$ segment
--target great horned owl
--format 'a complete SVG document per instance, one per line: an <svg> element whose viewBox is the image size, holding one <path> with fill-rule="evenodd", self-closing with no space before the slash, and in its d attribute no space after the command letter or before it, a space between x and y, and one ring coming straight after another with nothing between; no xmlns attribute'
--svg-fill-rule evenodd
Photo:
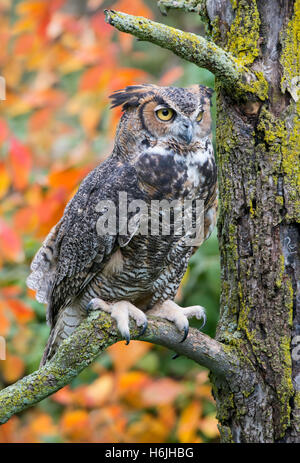
<svg viewBox="0 0 300 463"><path fill-rule="evenodd" d="M184 234L142 234L133 226L130 231L117 229L116 233L100 234L96 224L103 210L99 209L99 201L107 200L118 206L120 192L126 192L128 202L136 200L149 204L156 200L200 199L204 205L204 231L203 240L208 238L215 224L217 207L217 176L212 143L211 113L210 111L212 90L202 85L195 85L189 88L161 87L153 85L134 85L111 94L113 108L122 105L123 113L118 126L114 148L111 155L88 175L82 182L77 192L66 207L62 218L52 229L34 258L31 267L32 272L27 281L29 287L35 290L37 300L48 304L47 318L51 331L41 364L51 359L61 341L71 334L91 309L107 311L116 321L121 334L129 343L130 337L128 320L131 316L143 332L147 325L146 312L174 323L183 334L183 340L188 335L189 317L205 318L205 310L200 306L182 308L172 302L195 247L184 242ZM132 211L131 215L137 225L142 216Z"/></svg>

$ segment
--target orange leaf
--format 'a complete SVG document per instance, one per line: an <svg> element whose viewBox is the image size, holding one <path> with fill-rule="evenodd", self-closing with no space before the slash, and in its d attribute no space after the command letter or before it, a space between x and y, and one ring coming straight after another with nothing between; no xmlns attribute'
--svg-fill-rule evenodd
<svg viewBox="0 0 300 463"><path fill-rule="evenodd" d="M22 233L31 233L37 228L38 222L38 216L35 210L30 207L25 207L16 212L16 213L14 217L14 224L16 229L21 230L22 230Z"/></svg>
<svg viewBox="0 0 300 463"><path fill-rule="evenodd" d="M4 378L7 383L13 383L19 379L22 375L24 373L25 367L23 360L19 357L14 355L8 354L5 361L1 363L2 373Z"/></svg>
<svg viewBox="0 0 300 463"><path fill-rule="evenodd" d="M159 406L158 410L157 410L160 421L169 429L172 429L177 419L177 414L175 410L175 407L171 404L167 404Z"/></svg>
<svg viewBox="0 0 300 463"><path fill-rule="evenodd" d="M10 185L10 177L8 173L4 164L5 163L0 163L0 198L2 198L6 193Z"/></svg>
<svg viewBox="0 0 300 463"><path fill-rule="evenodd" d="M53 109L48 107L35 111L29 119L29 129L33 131L43 129L48 124L51 119L53 115Z"/></svg>
<svg viewBox="0 0 300 463"><path fill-rule="evenodd" d="M36 39L34 34L28 33L20 35L16 39L14 45L14 55L29 55L32 50L33 50L34 44Z"/></svg>
<svg viewBox="0 0 300 463"><path fill-rule="evenodd" d="M18 190L23 190L27 186L30 172L32 164L32 155L29 149L15 138L13 136L10 141L10 161L12 170L13 180L14 187Z"/></svg>
<svg viewBox="0 0 300 463"><path fill-rule="evenodd" d="M120 68L115 74L111 76L109 83L109 88L113 91L137 83L145 82L148 78L147 72L133 68Z"/></svg>
<svg viewBox="0 0 300 463"><path fill-rule="evenodd" d="M217 424L218 424L218 420L213 416L206 416L205 418L201 420L199 427L200 430L209 438L215 438L219 436L219 432Z"/></svg>
<svg viewBox="0 0 300 463"><path fill-rule="evenodd" d="M18 440L16 440L16 436L18 433L19 418L16 416L11 417L6 423L2 424L0 428L0 443L14 443Z"/></svg>
<svg viewBox="0 0 300 463"><path fill-rule="evenodd" d="M28 188L24 196L28 205L32 206L37 206L42 202L43 198L41 186L37 184L35 184L29 187L29 190Z"/></svg>
<svg viewBox="0 0 300 463"><path fill-rule="evenodd" d="M140 420L136 421L129 425L128 429L128 433L131 438L129 442L140 443L159 443L166 442L167 437L170 433L170 429L164 425L165 424L149 413L144 413Z"/></svg>
<svg viewBox="0 0 300 463"><path fill-rule="evenodd" d="M39 230L39 236L45 236L45 234L49 232L52 226L55 225L60 218L63 212L67 199L66 190L62 187L58 189L49 192L46 197L37 207L37 213L38 211L40 225Z"/></svg>
<svg viewBox="0 0 300 463"><path fill-rule="evenodd" d="M3 301L0 301L0 336L5 336L8 334L10 326L10 322L5 311L5 305Z"/></svg>
<svg viewBox="0 0 300 463"><path fill-rule="evenodd" d="M89 90L97 88L100 79L103 72L103 67L98 65L99 66L95 66L88 69L82 74L79 86L80 91L81 90Z"/></svg>
<svg viewBox="0 0 300 463"><path fill-rule="evenodd" d="M126 346L123 342L116 343L108 348L108 352L113 362L115 368L118 372L125 371L129 369L137 363L137 361L145 355L151 347L151 344L138 341L131 341L129 345Z"/></svg>
<svg viewBox="0 0 300 463"><path fill-rule="evenodd" d="M31 432L33 432L36 437L40 437L53 435L57 432L56 427L53 423L52 418L52 417L44 413L45 414L41 414L33 419L30 423L30 428Z"/></svg>
<svg viewBox="0 0 300 463"><path fill-rule="evenodd" d="M126 394L128 392L140 392L145 386L151 382L151 378L145 373L138 371L130 371L132 372L127 372L123 374L121 374L119 381L119 385L120 391L122 394Z"/></svg>
<svg viewBox="0 0 300 463"><path fill-rule="evenodd" d="M20 262L24 259L24 255L20 238L15 231L10 227L0 218L0 254L6 259L10 261Z"/></svg>
<svg viewBox="0 0 300 463"><path fill-rule="evenodd" d="M46 7L47 9L47 4L45 1L41 0L27 0L29 1L24 1L19 3L16 8L17 14L22 15L27 14L34 17L38 17L44 14Z"/></svg>
<svg viewBox="0 0 300 463"><path fill-rule="evenodd" d="M100 118L101 113L100 113L99 109L96 105L94 106L88 106L82 109L80 113L80 121L85 130L86 130L87 134L92 135L94 134L96 128Z"/></svg>
<svg viewBox="0 0 300 463"><path fill-rule="evenodd" d="M112 395L114 386L114 379L112 374L106 374L95 380L92 384L86 387L83 394L85 400L86 406L91 407L97 407L101 406L106 402L107 402Z"/></svg>
<svg viewBox="0 0 300 463"><path fill-rule="evenodd" d="M179 419L177 432L178 438L181 443L190 443L195 441L197 428L202 411L201 405L199 401L192 401L183 411Z"/></svg>
<svg viewBox="0 0 300 463"><path fill-rule="evenodd" d="M68 168L62 169L52 171L49 176L49 185L52 187L59 187L63 186L68 192L72 192L72 191L78 184L81 180L87 173L90 169L87 167L72 167Z"/></svg>
<svg viewBox="0 0 300 463"><path fill-rule="evenodd" d="M61 420L61 426L63 433L74 440L86 440L90 433L89 417L88 413L84 410L77 410L73 411L67 411L63 416Z"/></svg>
<svg viewBox="0 0 300 463"><path fill-rule="evenodd" d="M13 313L16 319L19 323L26 323L30 321L34 318L34 312L30 307L26 305L21 301L17 299L7 299L7 304Z"/></svg>

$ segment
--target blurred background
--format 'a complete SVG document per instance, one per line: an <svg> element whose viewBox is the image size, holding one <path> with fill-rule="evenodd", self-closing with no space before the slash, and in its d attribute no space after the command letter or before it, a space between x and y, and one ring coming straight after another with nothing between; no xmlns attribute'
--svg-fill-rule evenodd
<svg viewBox="0 0 300 463"><path fill-rule="evenodd" d="M162 85L188 86L197 82L214 88L214 77L209 72L179 59L167 51L116 31L104 22L103 8L110 7L125 12L150 18L192 32L204 34L204 27L197 15L171 11L167 17L161 15L154 0L110 0L68 1L60 0L42 1L0 0L0 74L6 78L6 100L0 102L0 335L6 339L7 359L0 362L0 389L5 387L38 368L49 330L45 322L45 306L34 300L34 292L27 289L25 283L31 261L46 234L61 216L67 202L74 194L82 178L111 152L120 109L109 110L108 97L113 91L132 84L147 82ZM0 442L154 442L218 442L214 403L206 370L185 357L171 359L174 353L164 348L133 340L128 347L122 341L111 347L67 387L37 405L12 418L0 428ZM208 322L203 331L214 337L218 315L220 284L219 254L216 232L193 256L177 296L181 305L202 304L207 310Z"/></svg>

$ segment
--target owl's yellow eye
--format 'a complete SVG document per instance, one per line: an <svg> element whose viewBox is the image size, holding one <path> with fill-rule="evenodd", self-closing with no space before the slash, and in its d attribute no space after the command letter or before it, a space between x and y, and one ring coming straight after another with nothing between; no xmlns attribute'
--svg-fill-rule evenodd
<svg viewBox="0 0 300 463"><path fill-rule="evenodd" d="M196 119L197 122L200 122L202 120L203 116L203 111L200 111Z"/></svg>
<svg viewBox="0 0 300 463"><path fill-rule="evenodd" d="M175 113L171 108L162 108L156 111L156 113L157 117L162 121L170 121L173 117Z"/></svg>

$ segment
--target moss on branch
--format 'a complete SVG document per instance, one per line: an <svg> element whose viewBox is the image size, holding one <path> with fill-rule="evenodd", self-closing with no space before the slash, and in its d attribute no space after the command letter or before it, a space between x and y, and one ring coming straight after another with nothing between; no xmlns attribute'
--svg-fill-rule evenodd
<svg viewBox="0 0 300 463"><path fill-rule="evenodd" d="M97 356L111 345L120 340L116 327L110 316L102 312L93 312L75 331L72 335L62 343L54 357L44 366L10 386L0 391L0 423L4 423L13 415L33 405L54 393L69 383L85 368L94 361ZM135 325L131 325L131 339L140 339L168 347L180 355L184 355L205 366L221 377L230 377L240 373L239 363L234 350L230 351L221 344L195 329L190 328L190 333L185 342L180 343L180 335L175 326L167 322L149 317L148 327L143 337L139 338L139 332Z"/></svg>
<svg viewBox="0 0 300 463"><path fill-rule="evenodd" d="M193 33L185 32L144 18L110 10L105 10L106 22L123 32L129 33L143 40L153 43L171 51L182 58L199 66L207 69L214 73L224 87L234 96L245 96L247 93L256 93L258 98L260 98L257 88L258 77L252 73L237 59L230 53L219 47L211 41L209 41ZM255 92L250 87L255 84Z"/></svg>

